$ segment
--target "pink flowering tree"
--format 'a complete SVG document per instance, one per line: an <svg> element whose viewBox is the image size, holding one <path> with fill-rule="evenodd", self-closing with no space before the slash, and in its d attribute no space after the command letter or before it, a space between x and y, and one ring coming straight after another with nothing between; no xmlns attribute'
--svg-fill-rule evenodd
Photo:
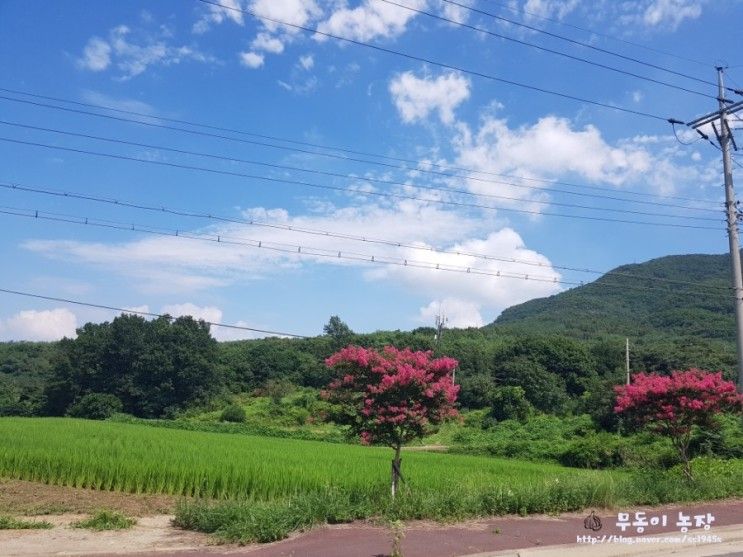
<svg viewBox="0 0 743 557"><path fill-rule="evenodd" d="M409 349L399 350L389 345L381 351L349 345L326 359L326 365L334 370L336 375L324 393L325 398L338 406L333 421L350 426L352 432L360 437L362 443L386 445L395 450L392 465L392 497L398 492L401 462L400 451L404 445L425 435L431 427L457 415L455 404L459 387L454 385L452 374L458 363L455 359L445 357L434 359L431 352L413 351Z"/></svg>
<svg viewBox="0 0 743 557"><path fill-rule="evenodd" d="M614 387L617 395L614 411L637 425L646 425L656 432L669 437L679 454L684 466L684 474L689 480L693 480L689 450L693 427L708 428L714 427L714 419L717 414L727 411L740 412L743 407L743 396L738 394L734 383L723 379L721 373L711 373L696 369L685 371L675 371L669 376L641 373L633 375L632 384Z"/></svg>

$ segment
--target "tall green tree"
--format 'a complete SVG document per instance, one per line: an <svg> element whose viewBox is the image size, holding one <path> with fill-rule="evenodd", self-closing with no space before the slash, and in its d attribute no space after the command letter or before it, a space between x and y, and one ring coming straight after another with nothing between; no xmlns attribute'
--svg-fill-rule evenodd
<svg viewBox="0 0 743 557"><path fill-rule="evenodd" d="M110 394L118 398L126 412L145 417L159 417L169 415L192 404L203 402L222 388L222 379L216 368L217 342L210 336L208 324L189 317L180 317L174 320L167 316L149 321L139 316L121 315L109 323L96 324L88 323L77 331L77 338L61 340L59 354L46 390L46 412L56 415L64 414L74 404L87 395L94 393Z"/></svg>

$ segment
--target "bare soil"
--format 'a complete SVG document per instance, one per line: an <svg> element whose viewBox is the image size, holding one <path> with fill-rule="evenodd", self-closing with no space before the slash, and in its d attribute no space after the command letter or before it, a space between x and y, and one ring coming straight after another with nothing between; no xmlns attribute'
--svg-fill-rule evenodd
<svg viewBox="0 0 743 557"><path fill-rule="evenodd" d="M5 479L0 478L0 514L19 515L44 515L68 513L86 513L100 509L116 510L133 517L169 514L173 514L178 497L162 495L144 495L82 489L17 480Z"/></svg>

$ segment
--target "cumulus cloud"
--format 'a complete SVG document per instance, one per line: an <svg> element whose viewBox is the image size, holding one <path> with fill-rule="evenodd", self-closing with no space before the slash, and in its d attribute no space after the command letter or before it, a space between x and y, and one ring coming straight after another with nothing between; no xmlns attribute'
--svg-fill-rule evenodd
<svg viewBox="0 0 743 557"><path fill-rule="evenodd" d="M0 339L5 340L50 341L58 340L66 336L71 338L76 337L77 319L74 313L64 307L51 310L27 310L21 311L5 319L0 319Z"/></svg>
<svg viewBox="0 0 743 557"><path fill-rule="evenodd" d="M552 267L548 258L526 247L520 235L511 228L503 228L480 238L468 238L451 246L451 251L474 254L496 254L504 259L510 259L518 261L488 261L469 255L443 254L428 254L410 251L406 257L430 263L476 269L490 273L490 276L423 269L408 269L401 267L386 267L366 272L371 279L398 282L419 293L433 298L435 303L421 309L419 318L430 317L430 312L437 311L439 301L449 299L445 310L451 326L478 326L491 321L505 308L533 298L551 295L560 291L560 274Z"/></svg>
<svg viewBox="0 0 743 557"><path fill-rule="evenodd" d="M351 8L344 6L336 10L325 20L318 25L318 30L332 34L361 41L369 41L378 37L386 38L397 37L405 31L409 22L416 16L415 12L390 4L383 3L372 0L365 0L361 5ZM407 0L406 5L415 9L424 9L426 5L426 0ZM318 35L315 40L323 41L327 38Z"/></svg>
<svg viewBox="0 0 743 557"><path fill-rule="evenodd" d="M468 188L475 193L494 193L494 185L484 173L523 177L530 180L506 179L497 185L497 194L528 201L544 201L549 199L546 191L535 189L540 184L531 180L584 179L592 183L604 183L618 188L645 186L652 192L668 195L682 188L707 184L712 179L704 168L684 162L673 136L637 136L609 142L594 125L576 126L570 119L547 115L533 123L510 127L506 119L490 115L481 119L479 128L473 129L467 124L459 122L454 126L457 132L453 139L456 166L474 169L467 181ZM529 209L539 210L544 204L537 203Z"/></svg>
<svg viewBox="0 0 743 557"><path fill-rule="evenodd" d="M224 313L218 308L214 306L199 306L189 302L187 303L166 305L162 307L161 314L167 314L173 317L190 316L198 320L202 320L212 322L220 322Z"/></svg>
<svg viewBox="0 0 743 557"><path fill-rule="evenodd" d="M244 218L280 226L259 228L233 223L209 227L208 232L227 238L259 238L265 245L304 246L303 255L297 255L296 250L277 251L224 244L220 245L177 238L149 238L118 244L106 244L66 241L28 241L24 247L42 255L92 265L127 276L135 276L139 288L150 288L150 282L169 291L192 276L195 283L191 292L214 287L197 281L212 280L225 285L280 276L306 266L332 266L358 269L366 280L384 283L430 299L457 298L470 304L469 318L459 317L457 323L473 325L479 322L472 308L477 306L482 319L491 319L506 306L532 297L556 292L557 284L548 281L558 276L545 257L526 248L518 234L509 229L499 229L494 221L478 215L469 216L428 203L411 200L387 205L370 204L347 207L324 206L309 214L293 215L283 209L254 208L244 212ZM538 274L547 278L547 282L412 268L386 263L387 259L453 267L480 269L492 272L529 274L535 272L533 267L517 263L500 263L466 255L431 252L430 248L496 255L539 262ZM411 245L406 248L371 242L361 244L351 240L317 234L300 234L285 228L323 230L341 234L352 234L368 238L389 239ZM350 255L374 255L376 263L334 257L339 252ZM181 306L162 308L165 312L194 314L197 308ZM156 261L159 276L146 277Z"/></svg>
<svg viewBox="0 0 743 557"><path fill-rule="evenodd" d="M92 37L88 42L84 49L81 58L78 60L79 66L94 72L102 71L108 68L111 62L111 47L108 42L98 37Z"/></svg>
<svg viewBox="0 0 743 557"><path fill-rule="evenodd" d="M166 305L162 307L160 314L167 314L173 317L190 316L198 320L203 320L212 323L224 323L223 318L223 311L219 308L215 306L200 306L190 302L185 303ZM265 333L229 327L213 326L210 329L211 334L218 342L250 339L266 337ZM238 327L242 327L266 329L269 328L250 324L244 320L240 320L229 324Z"/></svg>
<svg viewBox="0 0 743 557"><path fill-rule="evenodd" d="M264 56L265 55L250 51L241 53L240 54L240 60L243 65L247 67L252 69L256 69L264 65Z"/></svg>
<svg viewBox="0 0 743 557"><path fill-rule="evenodd" d="M276 54L283 52L284 48L284 44L281 40L266 33L259 33L251 43L251 47L255 50L268 52Z"/></svg>
<svg viewBox="0 0 743 557"><path fill-rule="evenodd" d="M79 68L97 72L116 67L121 73L118 79L127 80L141 74L152 66L167 66L181 63L186 60L202 62L214 62L213 58L190 46L175 46L168 44L169 32L163 29L155 36L144 32L134 33L127 25L120 25L110 30L107 38L91 37L77 61Z"/></svg>
<svg viewBox="0 0 743 557"><path fill-rule="evenodd" d="M436 323L436 318L439 316L445 317L447 327L457 328L476 327L480 327L486 324L481 314L481 308L480 304L468 300L464 300L456 298L446 298L442 300L435 300L426 306L420 308L419 317L419 321L423 324L431 326Z"/></svg>
<svg viewBox="0 0 743 557"><path fill-rule="evenodd" d="M389 84L389 90L393 101L403 121L407 123L424 120L433 112L437 112L440 119L443 123L450 124L454 119L454 110L470 96L470 83L468 79L454 72L445 73L436 77L427 76L422 78L416 77L412 72L408 71L394 77Z"/></svg>

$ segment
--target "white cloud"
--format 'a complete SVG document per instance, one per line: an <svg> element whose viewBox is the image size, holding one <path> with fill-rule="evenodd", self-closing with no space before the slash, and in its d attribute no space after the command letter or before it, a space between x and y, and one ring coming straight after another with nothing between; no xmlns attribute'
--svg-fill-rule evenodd
<svg viewBox="0 0 743 557"><path fill-rule="evenodd" d="M610 8L603 12L599 12L593 16L603 20L609 20L618 25L623 33L630 34L639 28L640 31L650 29L662 31L675 31L684 21L697 19L701 16L706 0L629 0L606 5Z"/></svg>
<svg viewBox="0 0 743 557"><path fill-rule="evenodd" d="M111 46L105 41L98 37L92 37L88 42L83 51L82 57L78 61L78 65L83 68L93 71L102 71L108 68L111 62Z"/></svg>
<svg viewBox="0 0 743 557"><path fill-rule="evenodd" d="M527 0L524 4L523 8L525 19L551 18L561 20L574 11L580 3L580 0Z"/></svg>
<svg viewBox="0 0 743 557"><path fill-rule="evenodd" d="M202 62L214 62L214 59L189 46L174 46L167 43L170 33L166 28L161 27L157 37L144 32L138 32L136 38L132 38L133 31L126 25L120 25L110 30L107 39L92 37L88 42L78 62L79 67L93 71L102 71L114 65L121 73L119 79L124 80L130 79L144 72L148 67L157 65L166 66L177 64L185 60L190 60Z"/></svg>
<svg viewBox="0 0 743 557"><path fill-rule="evenodd" d="M255 50L268 52L276 54L283 52L284 48L284 44L281 40L266 33L259 33L251 43L251 47Z"/></svg>
<svg viewBox="0 0 743 557"><path fill-rule="evenodd" d="M489 320L506 306L557 291L558 286L554 283L424 269L336 258L335 253L375 255L376 262L388 258L426 264L481 269L491 272L528 274L552 280L558 276L545 257L525 247L520 236L510 229L499 229L491 215L468 215L411 199L384 205L370 204L340 208L327 204L308 214L292 215L283 209L252 208L243 212L244 218L295 228L326 230L335 233L394 240L421 248L403 248L371 242L361 243L332 236L301 234L282 228L258 228L240 224L226 224L208 228L209 232L223 237L260 239L265 245L304 246L304 255L249 247L193 241L181 238L149 238L118 244L104 244L64 241L31 241L24 244L25 248L46 256L92 265L125 276L135 276L139 289L166 288L168 292L193 277L192 292L216 287L209 280L225 285L277 277L311 266L339 266L358 269L367 280L382 282L431 299L456 298L466 304L468 317L459 316L457 323L476 324L474 306ZM521 259L537 263L540 267L481 259L474 256L431 252L430 247L452 251L462 251ZM162 309L173 312L194 314L200 308L182 305ZM308 246L334 257L309 254ZM158 264L158 276L149 276L154 263ZM208 306L213 321L217 319L216 308Z"/></svg>
<svg viewBox="0 0 743 557"><path fill-rule="evenodd" d="M471 6L474 2L473 0L461 0L457 3L462 5L461 6L442 2L441 5L441 12L442 16L458 23L466 23L469 17L470 11L463 7L462 6Z"/></svg>
<svg viewBox="0 0 743 557"><path fill-rule="evenodd" d="M224 21L229 20L239 25L243 26L243 17L242 6L239 0L222 0L218 2L221 6L207 4L207 12L194 24L192 29L194 33L201 34L209 30L212 24L219 24Z"/></svg>
<svg viewBox="0 0 743 557"><path fill-rule="evenodd" d="M684 165L678 159L672 137L633 137L610 144L595 125L576 127L569 119L552 116L541 117L536 123L510 128L506 120L491 116L482 119L480 127L474 131L465 123L457 123L458 134L453 141L456 165L487 173L511 176L502 178L472 173L467 181L468 188L475 193L492 193L517 199L514 201L499 200L498 204L515 204L521 200L535 202L549 200L548 192L538 189L540 182L519 180L514 176L540 180L571 179L579 178L594 183L604 183L619 188L645 186L656 193L670 194L682 187L707 182L707 178L691 165ZM522 206L538 212L545 207L541 202ZM495 191L493 183L487 180L501 180Z"/></svg>
<svg viewBox="0 0 743 557"><path fill-rule="evenodd" d="M686 19L696 19L702 14L702 2L698 0L654 0L649 2L642 15L642 20L644 24L650 27L664 26L674 30Z"/></svg>
<svg viewBox="0 0 743 557"><path fill-rule="evenodd" d="M242 64L247 67L252 69L256 69L261 67L264 63L264 55L255 52L249 51L251 52L244 52L240 53L240 59Z"/></svg>
<svg viewBox="0 0 743 557"><path fill-rule="evenodd" d="M6 319L0 319L0 339L7 340L50 341L58 340L66 336L71 338L76 337L77 319L74 313L64 308L49 310L24 310Z"/></svg>
<svg viewBox="0 0 743 557"><path fill-rule="evenodd" d="M318 30L335 35L362 41L369 41L378 37L389 38L396 37L404 33L410 20L416 16L415 12L389 4L369 0L366 0L360 5L351 9L344 4L318 25ZM415 9L422 9L426 7L426 0L406 0L405 5ZM322 41L327 39L317 34L316 40Z"/></svg>
<svg viewBox="0 0 743 557"><path fill-rule="evenodd" d="M459 74L451 72L440 75L435 78L428 76L421 78L416 77L411 71L394 76L389 85L389 91L396 107L404 122L409 123L426 119L430 113L436 111L443 123L449 124L453 122L455 108L470 96L470 81Z"/></svg>
<svg viewBox="0 0 743 557"><path fill-rule="evenodd" d="M303 69L308 71L314 67L314 57L310 54L299 57L299 64Z"/></svg>
<svg viewBox="0 0 743 557"><path fill-rule="evenodd" d="M318 4L313 0L250 0L250 10L258 15L268 19L261 20L264 27L271 32L276 32L280 31L290 34L295 34L300 31L295 28L267 20L270 19L300 26L306 26L310 21L319 17L323 14Z"/></svg>
<svg viewBox="0 0 743 557"><path fill-rule="evenodd" d="M222 321L223 313L219 308L212 306L198 306L189 302L187 303L166 305L161 308L161 314L167 314L173 317L191 316L195 319L218 323Z"/></svg>
<svg viewBox="0 0 743 557"><path fill-rule="evenodd" d="M480 327L486 324L480 312L482 307L477 303L471 301L454 298L448 298L441 300L435 300L426 306L420 308L419 317L420 322L431 327L435 325L437 316L442 316L446 318L446 326L454 328Z"/></svg>
<svg viewBox="0 0 743 557"><path fill-rule="evenodd" d="M400 283L419 294L431 296L438 305L439 300L457 301L451 308L446 310L447 316L456 318L457 326L478 326L485 322L490 322L505 308L536 297L542 297L557 293L561 288L559 284L560 274L552 268L550 261L544 256L526 247L520 235L510 228L504 228L483 237L465 239L450 247L450 251L496 255L504 259L514 259L530 263L530 265L505 261L489 261L471 256L451 254L444 255L410 250L405 257L419 261L461 267L469 267L495 274L500 273L501 277L389 266L366 273L370 278ZM433 310L422 308L419 319ZM438 309L437 305L430 305L426 307Z"/></svg>
<svg viewBox="0 0 743 557"><path fill-rule="evenodd" d="M220 308L213 306L201 306L187 301L186 303L174 304L163 306L160 313L170 315L173 317L190 316L198 320L202 320L213 323L223 323L223 313ZM215 339L221 342L247 339L262 338L266 336L264 333L253 331L228 327L212 326L209 330ZM238 327L248 327L265 329L269 328L250 324L242 319L230 325Z"/></svg>
<svg viewBox="0 0 743 557"><path fill-rule="evenodd" d="M145 314L152 313L148 305L144 304L145 305L134 306L130 306L126 307L124 313L129 313L135 315Z"/></svg>

